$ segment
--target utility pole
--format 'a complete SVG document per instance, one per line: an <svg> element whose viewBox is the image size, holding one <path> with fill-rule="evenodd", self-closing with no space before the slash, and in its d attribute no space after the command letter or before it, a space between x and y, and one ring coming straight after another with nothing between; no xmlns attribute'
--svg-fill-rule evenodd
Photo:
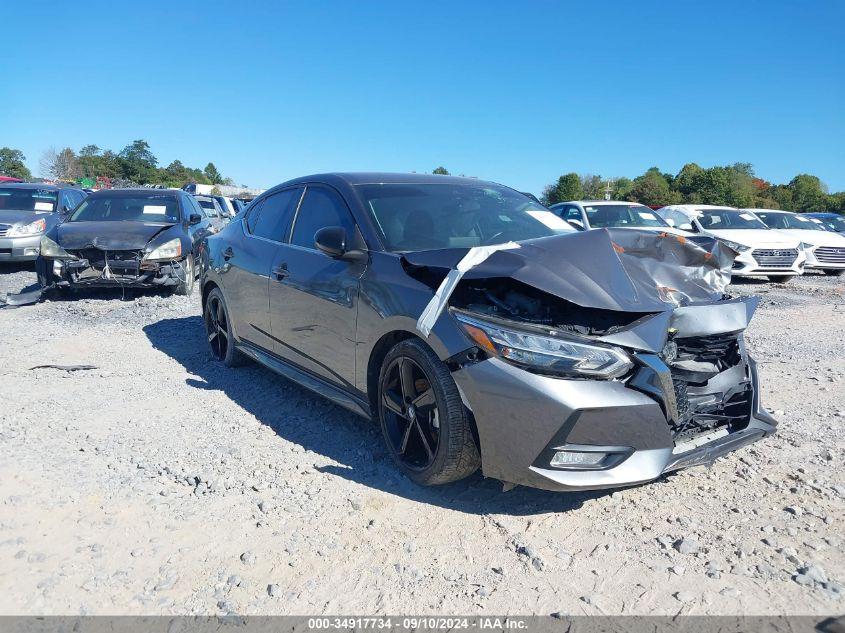
<svg viewBox="0 0 845 633"><path fill-rule="evenodd" d="M604 197L605 200L608 201L611 199L612 188L613 184L613 179L608 179L606 182Z"/></svg>

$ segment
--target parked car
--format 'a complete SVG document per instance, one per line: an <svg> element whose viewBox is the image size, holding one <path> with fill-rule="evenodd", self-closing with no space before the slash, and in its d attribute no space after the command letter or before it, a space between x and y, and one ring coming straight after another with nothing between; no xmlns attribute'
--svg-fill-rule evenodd
<svg viewBox="0 0 845 633"><path fill-rule="evenodd" d="M32 183L13 183L9 182L0 184L0 262L21 261L33 261L39 256L41 236L59 222L63 213L67 213L86 197L85 193L79 189L69 186Z"/></svg>
<svg viewBox="0 0 845 633"><path fill-rule="evenodd" d="M231 200L231 199L221 195L219 196L212 196L218 203L218 204L223 211L225 216L230 219L235 216L237 212Z"/></svg>
<svg viewBox="0 0 845 633"><path fill-rule="evenodd" d="M799 240L806 256L805 269L822 270L826 275L839 276L845 272L845 236L825 229L819 220L795 213L776 210L762 209L749 209L768 226L792 237Z"/></svg>
<svg viewBox="0 0 845 633"><path fill-rule="evenodd" d="M548 207L577 230L587 230L595 228L632 228L686 236L692 235L678 227L673 227L666 222L649 207L636 203L621 201L574 201L559 203Z"/></svg>
<svg viewBox="0 0 845 633"><path fill-rule="evenodd" d="M99 191L89 196L61 223L53 227L40 239L41 254L35 266L43 288L129 287L134 288L170 288L177 294L186 295L191 293L195 283L197 268L195 264L202 241L211 231L211 224L192 195L178 190L125 189Z"/></svg>
<svg viewBox="0 0 845 633"><path fill-rule="evenodd" d="M235 209L236 214L241 212L245 210L249 204L249 201L238 198L232 198L231 201Z"/></svg>
<svg viewBox="0 0 845 633"><path fill-rule="evenodd" d="M735 208L706 205L672 205L660 208L655 212L671 225L696 233L716 237L738 253L733 266L733 275L745 277L765 277L774 282L785 282L795 276L803 273L806 257L800 246L800 240L774 231L752 213Z"/></svg>
<svg viewBox="0 0 845 633"><path fill-rule="evenodd" d="M363 416L378 419L390 456L406 475L420 484L438 484L464 478L479 468L490 478L553 490L608 488L652 480L669 471L706 462L774 432L776 423L761 407L756 369L741 340L758 298L724 298L735 251L714 240L695 242L618 228L577 232L540 204L510 188L477 180L436 174L319 174L289 181L258 196L245 213L206 241L200 266L204 322L212 356L229 367L250 358Z"/></svg>
<svg viewBox="0 0 845 633"><path fill-rule="evenodd" d="M230 218L227 212L221 207L219 202L213 196L195 195L196 200L202 208L203 212L210 222L214 232L218 231L229 222Z"/></svg>
<svg viewBox="0 0 845 633"><path fill-rule="evenodd" d="M834 213L807 213L802 215L821 222L828 230L845 235L845 215Z"/></svg>

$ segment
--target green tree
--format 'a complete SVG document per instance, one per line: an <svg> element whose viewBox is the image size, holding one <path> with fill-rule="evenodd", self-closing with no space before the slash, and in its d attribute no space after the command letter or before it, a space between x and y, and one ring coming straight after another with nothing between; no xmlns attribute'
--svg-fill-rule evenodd
<svg viewBox="0 0 845 633"><path fill-rule="evenodd" d="M23 180L31 180L32 174L25 164L26 157L20 150L7 147L2 147L0 150L0 175L4 175Z"/></svg>
<svg viewBox="0 0 845 633"><path fill-rule="evenodd" d="M541 200L545 205L550 205L565 201L581 199L584 194L581 184L580 177L575 173L569 173L559 177L556 183L549 185L544 189Z"/></svg>
<svg viewBox="0 0 845 633"><path fill-rule="evenodd" d="M792 194L793 210L801 212L823 212L828 210L828 194L826 186L822 183L818 177L805 174L799 174L787 185Z"/></svg>
<svg viewBox="0 0 845 633"><path fill-rule="evenodd" d="M701 183L704 171L700 166L695 163L687 163L681 169L676 176L673 182L673 188L683 196L684 200L691 202L701 202L691 200L691 196L696 192Z"/></svg>
<svg viewBox="0 0 845 633"><path fill-rule="evenodd" d="M589 200L599 200L603 199L605 192L605 184L600 175L585 174L580 177L581 188L583 193L582 198Z"/></svg>
<svg viewBox="0 0 845 633"><path fill-rule="evenodd" d="M440 175L450 175L450 173L446 168L442 166L439 166L433 170L431 174Z"/></svg>
<svg viewBox="0 0 845 633"><path fill-rule="evenodd" d="M633 181L626 177L620 177L612 180L612 190L611 197L615 200L626 200L630 194L633 187Z"/></svg>
<svg viewBox="0 0 845 633"><path fill-rule="evenodd" d="M216 167L213 163L209 162L203 170L205 175L212 184L217 184L222 182L223 178L222 174L218 171Z"/></svg>
<svg viewBox="0 0 845 633"><path fill-rule="evenodd" d="M679 203L683 197L677 192L672 190L666 178L657 167L652 167L645 174L634 179L631 190L627 196L628 200L635 201L648 206L662 206Z"/></svg>
<svg viewBox="0 0 845 633"><path fill-rule="evenodd" d="M149 144L144 140L139 139L124 147L118 155L121 172L121 176L127 179L133 180L141 184L146 184L151 182L155 179L156 173L155 169L158 161L154 154L151 152Z"/></svg>

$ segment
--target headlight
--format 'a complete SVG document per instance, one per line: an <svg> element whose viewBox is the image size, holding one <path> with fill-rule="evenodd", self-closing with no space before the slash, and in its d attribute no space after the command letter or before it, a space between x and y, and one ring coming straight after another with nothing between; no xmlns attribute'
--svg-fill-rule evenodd
<svg viewBox="0 0 845 633"><path fill-rule="evenodd" d="M54 241L46 236L42 236L40 242L40 252L42 256L57 259L68 259L73 260L78 258L76 256L71 254L66 251Z"/></svg>
<svg viewBox="0 0 845 633"><path fill-rule="evenodd" d="M26 225L18 226L14 226L7 232L7 236L11 237L16 236L35 235L46 232L46 221L42 218Z"/></svg>
<svg viewBox="0 0 845 633"><path fill-rule="evenodd" d="M816 248L816 246L815 245L803 242L799 242L799 249L807 251Z"/></svg>
<svg viewBox="0 0 845 633"><path fill-rule="evenodd" d="M174 260L180 258L182 253L181 239L177 238L174 238L156 248L143 258L147 260Z"/></svg>
<svg viewBox="0 0 845 633"><path fill-rule="evenodd" d="M618 348L595 345L557 336L553 333L546 335L533 333L474 318L460 313L454 313L465 332L481 349L508 362L539 373L605 379L620 377L634 366L627 354Z"/></svg>
<svg viewBox="0 0 845 633"><path fill-rule="evenodd" d="M727 246L732 249L740 253L748 251L751 247L743 245L733 241L729 240L721 239L720 241Z"/></svg>

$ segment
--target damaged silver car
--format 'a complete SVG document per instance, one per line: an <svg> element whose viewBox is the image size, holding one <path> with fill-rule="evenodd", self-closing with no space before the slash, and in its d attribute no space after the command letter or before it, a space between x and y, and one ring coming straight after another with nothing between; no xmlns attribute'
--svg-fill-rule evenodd
<svg viewBox="0 0 845 633"><path fill-rule="evenodd" d="M251 358L362 415L378 420L391 456L402 471L420 484L441 484L466 477L477 470L507 482L552 490L611 488L649 481L677 469L707 462L774 432L777 422L761 409L756 366L744 348L743 335L758 300L725 295L735 252L713 239L626 229L602 229L580 233L530 197L498 184L454 177L365 173L316 175L293 180L265 192L218 234L207 238L200 265L204 321L213 357L231 366Z"/></svg>

